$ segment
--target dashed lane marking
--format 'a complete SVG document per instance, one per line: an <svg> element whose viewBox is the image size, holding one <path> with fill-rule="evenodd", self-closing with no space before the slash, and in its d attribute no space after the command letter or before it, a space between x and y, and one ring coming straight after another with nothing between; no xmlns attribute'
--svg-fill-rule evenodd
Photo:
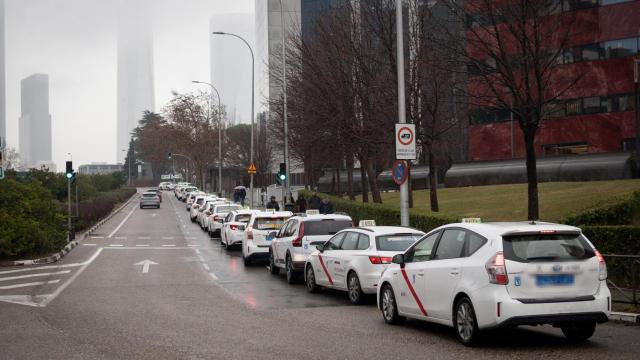
<svg viewBox="0 0 640 360"><path fill-rule="evenodd" d="M86 243L81 245L85 246L97 246L97 244L93 243Z"/></svg>
<svg viewBox="0 0 640 360"><path fill-rule="evenodd" d="M108 246L113 247L122 247L125 245L121 244L111 244Z"/></svg>
<svg viewBox="0 0 640 360"><path fill-rule="evenodd" d="M38 286L48 284L55 284L61 281L59 280L51 280L53 281L41 282L35 282L19 284L6 286L0 286L0 290L5 290L19 288L25 287Z"/></svg>
<svg viewBox="0 0 640 360"><path fill-rule="evenodd" d="M64 270L66 271L53 272L41 273L25 275L22 275L10 277L0 278L0 281L5 281L16 280L20 279L36 277L49 276L66 274L72 271L70 270Z"/></svg>
<svg viewBox="0 0 640 360"><path fill-rule="evenodd" d="M103 239L106 237L102 236L91 236L91 239Z"/></svg>
<svg viewBox="0 0 640 360"><path fill-rule="evenodd" d="M210 271L210 270L209 266L205 263L202 263L202 264L206 271Z"/></svg>
<svg viewBox="0 0 640 360"><path fill-rule="evenodd" d="M190 244L187 246L192 247L198 247L201 245L194 244Z"/></svg>
<svg viewBox="0 0 640 360"><path fill-rule="evenodd" d="M177 245L171 244L164 244L166 245L162 245L162 247L174 247Z"/></svg>
<svg viewBox="0 0 640 360"><path fill-rule="evenodd" d="M133 206L132 210L129 213L122 221L107 237L110 238L120 229L133 213L136 209L138 207L134 206Z"/></svg>
<svg viewBox="0 0 640 360"><path fill-rule="evenodd" d="M196 254L200 254L200 249L195 249Z"/></svg>
<svg viewBox="0 0 640 360"><path fill-rule="evenodd" d="M209 272L209 274L213 279L215 281L219 281L219 279L213 272Z"/></svg>

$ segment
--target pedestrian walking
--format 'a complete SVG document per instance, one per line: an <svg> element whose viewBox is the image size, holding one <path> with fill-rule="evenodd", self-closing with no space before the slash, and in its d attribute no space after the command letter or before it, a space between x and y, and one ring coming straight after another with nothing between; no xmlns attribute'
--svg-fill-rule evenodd
<svg viewBox="0 0 640 360"><path fill-rule="evenodd" d="M246 195L246 191L243 187L239 192L239 198L242 206L244 206L245 202Z"/></svg>
<svg viewBox="0 0 640 360"><path fill-rule="evenodd" d="M309 200L309 208L313 210L318 210L320 207L322 201L321 200L319 196L314 192L312 196Z"/></svg>
<svg viewBox="0 0 640 360"><path fill-rule="evenodd" d="M307 208L307 203L305 199L303 194L300 193L297 200L296 201L295 211L299 213L303 213L306 212Z"/></svg>
<svg viewBox="0 0 640 360"><path fill-rule="evenodd" d="M275 196L271 196L270 201L267 205L266 208L269 209L275 209L275 211L279 211L279 205L277 201L276 200Z"/></svg>
<svg viewBox="0 0 640 360"><path fill-rule="evenodd" d="M329 214L333 213L333 207L329 200L325 198L324 200L323 198L319 207L319 212L322 214Z"/></svg>

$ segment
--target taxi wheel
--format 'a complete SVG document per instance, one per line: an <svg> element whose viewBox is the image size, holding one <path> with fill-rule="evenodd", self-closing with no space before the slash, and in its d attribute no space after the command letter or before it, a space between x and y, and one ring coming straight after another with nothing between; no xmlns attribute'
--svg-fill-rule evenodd
<svg viewBox="0 0 640 360"><path fill-rule="evenodd" d="M355 272L351 272L348 277L347 284L348 294L350 302L355 305L359 305L363 303L364 299L364 295L361 288L358 276Z"/></svg>
<svg viewBox="0 0 640 360"><path fill-rule="evenodd" d="M245 266L247 266L251 265L251 259L247 257L243 256L245 255L243 254L242 258Z"/></svg>
<svg viewBox="0 0 640 360"><path fill-rule="evenodd" d="M587 321L585 322L573 322L561 325L561 329L566 338L572 341L580 342L588 339L594 334L596 326L596 321Z"/></svg>
<svg viewBox="0 0 640 360"><path fill-rule="evenodd" d="M308 292L313 293L317 293L320 289L318 285L316 284L314 271L312 266L308 265L306 268L305 273L305 281Z"/></svg>
<svg viewBox="0 0 640 360"><path fill-rule="evenodd" d="M279 275L279 268L276 268L273 254L270 250L269 255L269 272L273 275Z"/></svg>
<svg viewBox="0 0 640 360"><path fill-rule="evenodd" d="M286 260L285 266L287 283L289 284L293 284L296 282L297 278L296 274L293 268L293 264L289 255L287 255Z"/></svg>
<svg viewBox="0 0 640 360"><path fill-rule="evenodd" d="M453 322L458 340L465 346L473 346L478 343L479 333L475 312L472 304L469 298L463 296L456 304L454 314L454 320Z"/></svg>
<svg viewBox="0 0 640 360"><path fill-rule="evenodd" d="M396 325L401 323L406 319L398 314L397 305L392 287L389 285L385 285L382 291L381 296L381 308L383 317L386 323L392 324Z"/></svg>

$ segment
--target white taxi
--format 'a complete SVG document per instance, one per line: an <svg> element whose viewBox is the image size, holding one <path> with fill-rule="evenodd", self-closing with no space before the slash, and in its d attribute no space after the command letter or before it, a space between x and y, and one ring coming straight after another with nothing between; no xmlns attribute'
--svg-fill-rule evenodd
<svg viewBox="0 0 640 360"><path fill-rule="evenodd" d="M467 346L477 342L479 332L485 329L510 326L550 324L561 329L567 338L578 341L588 339L594 332L597 323L607 322L610 310L611 296L606 284L607 272L604 259L579 229L570 226L539 222L493 223L478 223L474 221L452 224L435 229L402 254L395 256L393 262L382 275L377 297L378 307L387 323L399 323L406 317L425 320L454 327L458 340Z"/></svg>
<svg viewBox="0 0 640 360"><path fill-rule="evenodd" d="M391 262L392 257L397 254L403 252L425 234L421 231L406 227L384 226L376 226L371 220L360 221L359 227L342 230L322 245L317 245L317 249L310 254L305 265L305 282L309 292L317 292L320 287L324 287L347 291L350 302L354 304L362 304L365 294L375 294L380 283L380 276Z"/></svg>
<svg viewBox="0 0 640 360"><path fill-rule="evenodd" d="M221 238L221 230L223 226L224 219L229 212L239 210L243 207L239 204L235 204L227 202L223 204L216 204L212 209L211 213L205 220L205 227L211 238Z"/></svg>
<svg viewBox="0 0 640 360"><path fill-rule="evenodd" d="M315 249L316 245L323 244L339 231L344 229L353 227L353 221L348 215L336 214L320 214L318 210L309 210L302 214L298 214L289 219L280 230L271 243L271 247L269 251L269 269L271 274L278 275L281 269L285 270L288 284L294 283L298 277L298 275L303 273L305 264L308 257Z"/></svg>
<svg viewBox="0 0 640 360"><path fill-rule="evenodd" d="M221 236L221 244L228 250L235 245L243 243L242 242L247 225L251 218L252 214L259 212L259 210L243 209L233 211L227 214L222 225Z"/></svg>
<svg viewBox="0 0 640 360"><path fill-rule="evenodd" d="M245 265L250 265L254 259L261 258L267 259L271 242L285 222L288 219L293 215L291 211L279 211L267 210L253 213L247 225L246 231L243 233L242 246L242 257Z"/></svg>

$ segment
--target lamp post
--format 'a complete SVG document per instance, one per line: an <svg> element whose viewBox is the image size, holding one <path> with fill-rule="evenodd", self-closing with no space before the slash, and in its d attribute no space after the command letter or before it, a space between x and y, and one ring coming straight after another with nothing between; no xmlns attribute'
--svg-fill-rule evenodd
<svg viewBox="0 0 640 360"><path fill-rule="evenodd" d="M251 54L252 65L251 96L251 113L250 150L250 163L253 164L254 162L254 102L255 84L254 80L255 70L255 63L254 54L252 49L248 42L242 37L238 35L231 33L217 31L212 33L215 35L227 35L232 36L239 39L245 43ZM250 175L250 206L253 207L254 205L254 175L252 172Z"/></svg>
<svg viewBox="0 0 640 360"><path fill-rule="evenodd" d="M66 178L67 182L68 204L68 225L69 239L67 240L71 241L73 237L74 239L74 234L72 235L71 207L71 180L69 175L67 175ZM66 154L70 156L70 160L72 163L72 156L71 152Z"/></svg>
<svg viewBox="0 0 640 360"><path fill-rule="evenodd" d="M283 111L284 133L284 153L285 173L286 177L283 186L283 209L286 204L286 198L289 194L290 190L290 173L289 160L288 137L288 125L287 102L287 93L286 70L286 57L284 15L282 0L280 0L281 23L282 33L282 78L283 86L282 84L283 98Z"/></svg>
<svg viewBox="0 0 640 360"><path fill-rule="evenodd" d="M217 96L218 100L218 136L219 145L218 148L219 153L218 164L218 190L219 196L222 196L222 168L223 164L222 159L222 131L221 100L220 95L218 91L213 84L207 82L195 81L195 80L191 82L197 84L202 84L210 86L212 90L211 95L211 100L213 105L213 95L214 91Z"/></svg>
<svg viewBox="0 0 640 360"><path fill-rule="evenodd" d="M397 65L398 111L399 123L406 123L405 85L404 62L403 28L402 5L402 0L396 0L396 51ZM400 185L400 204L401 226L409 226L409 193L408 184L409 180Z"/></svg>

